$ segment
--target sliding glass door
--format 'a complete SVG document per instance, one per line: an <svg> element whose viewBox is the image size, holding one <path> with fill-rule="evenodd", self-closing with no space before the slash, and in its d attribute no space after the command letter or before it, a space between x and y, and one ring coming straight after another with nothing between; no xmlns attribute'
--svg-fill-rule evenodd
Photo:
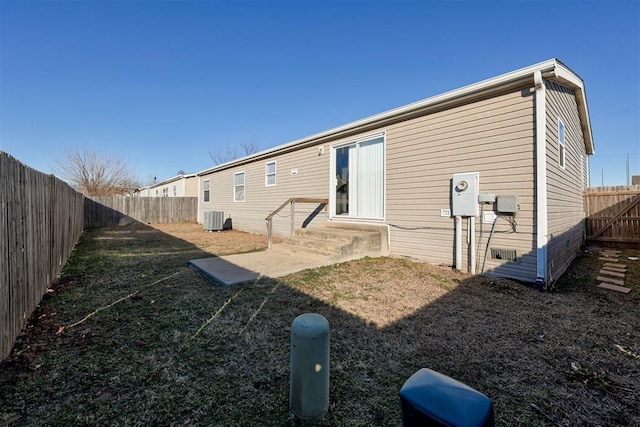
<svg viewBox="0 0 640 427"><path fill-rule="evenodd" d="M382 219L384 215L384 136L372 138L334 147L332 156L333 188L332 200L333 212L334 216L378 219Z"/></svg>

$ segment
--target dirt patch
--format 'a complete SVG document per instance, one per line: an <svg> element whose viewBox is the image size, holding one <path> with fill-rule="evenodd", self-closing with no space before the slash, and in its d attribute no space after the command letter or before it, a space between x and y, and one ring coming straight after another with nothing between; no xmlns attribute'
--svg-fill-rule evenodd
<svg viewBox="0 0 640 427"><path fill-rule="evenodd" d="M535 292L530 286L512 281L472 277L449 270L398 258L367 259L300 272L278 280L264 279L242 287L218 288L186 265L191 258L264 248L264 237L235 232L207 233L194 224L151 227L143 226L96 230L85 233L59 280L34 314L9 359L0 365L0 425L56 425L79 424L296 425L288 410L290 324L297 315L312 311L324 315L331 324L331 385L329 409L318 424L328 426L400 425L399 389L409 376L422 367L434 369L476 388L494 400L497 425L640 425L640 332L637 327L637 314L640 307L640 263L629 263L627 281L633 292L625 295L597 288L598 252L583 252L552 292ZM638 251L622 251L624 256L638 256Z"/></svg>
<svg viewBox="0 0 640 427"><path fill-rule="evenodd" d="M171 236L184 240L206 252L218 255L225 255L229 254L251 252L266 249L266 237L263 235L240 232L235 230L217 231L211 232L203 230L202 225L193 223L183 223L179 224L154 224L154 229ZM275 243L281 242L279 238L274 238Z"/></svg>
<svg viewBox="0 0 640 427"><path fill-rule="evenodd" d="M27 325L16 339L12 353L0 364L0 371L12 371L22 376L27 372L38 369L40 366L36 360L38 353L48 352L57 346L58 339L57 335L63 325L59 324L55 319L56 315L55 308L45 303L64 292L65 287L73 286L80 281L82 277L70 276L63 276L55 279L42 298L42 303L38 305L27 321Z"/></svg>

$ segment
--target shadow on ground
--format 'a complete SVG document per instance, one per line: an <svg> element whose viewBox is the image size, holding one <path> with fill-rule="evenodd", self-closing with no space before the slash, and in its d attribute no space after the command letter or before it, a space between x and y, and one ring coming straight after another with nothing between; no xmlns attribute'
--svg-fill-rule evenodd
<svg viewBox="0 0 640 427"><path fill-rule="evenodd" d="M303 271L278 280L264 278L240 287L219 288L187 266L187 260L220 254L231 245L229 233L208 233L197 245L175 236L184 235L168 226L156 228L138 224L120 228L91 230L84 235L60 279L42 303L9 359L3 362L0 374L0 422L8 425L131 424L191 425L296 425L288 411L290 322L299 314L313 311L326 317L331 325L331 379L330 406L319 425L400 425L399 390L406 379L419 368L430 367L486 393L495 403L497 425L640 425L638 404L640 333L636 327L639 304L638 289L626 296L595 289L590 271L597 268L597 254L584 254L557 292L540 293L513 281L471 277L408 260L387 258L368 259Z"/></svg>

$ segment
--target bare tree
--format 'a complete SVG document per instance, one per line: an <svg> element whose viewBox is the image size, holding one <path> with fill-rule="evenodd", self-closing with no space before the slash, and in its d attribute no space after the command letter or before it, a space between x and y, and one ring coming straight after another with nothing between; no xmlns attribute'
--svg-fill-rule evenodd
<svg viewBox="0 0 640 427"><path fill-rule="evenodd" d="M231 145L227 144L224 148L217 151L210 151L209 153L211 158L217 166L218 165L229 162L238 158L250 155L259 152L259 145L254 140L245 140L237 145Z"/></svg>
<svg viewBox="0 0 640 427"><path fill-rule="evenodd" d="M125 194L139 187L139 181L128 164L121 156L110 154L86 147L84 149L76 148L66 150L65 157L57 160L56 174L68 182L78 191L87 196L104 196Z"/></svg>

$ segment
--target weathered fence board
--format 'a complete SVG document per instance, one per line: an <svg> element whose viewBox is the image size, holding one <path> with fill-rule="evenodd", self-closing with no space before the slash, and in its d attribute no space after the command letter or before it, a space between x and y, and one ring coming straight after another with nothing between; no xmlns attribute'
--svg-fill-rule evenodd
<svg viewBox="0 0 640 427"><path fill-rule="evenodd" d="M585 206L587 239L605 242L632 243L640 244L640 185L633 186L597 187L588 188L585 192Z"/></svg>
<svg viewBox="0 0 640 427"><path fill-rule="evenodd" d="M0 152L0 356L3 360L10 353L15 339L52 281L59 273L82 233L84 208L84 197L61 180L28 167L4 152Z"/></svg>
<svg viewBox="0 0 640 427"><path fill-rule="evenodd" d="M53 279L59 274L77 242L84 228L104 227L127 224L136 221L146 223L181 222L195 222L197 218L197 198L148 198L112 197L87 199L64 182L51 175L45 174L28 167L4 152L0 152L0 360L8 356L18 335Z"/></svg>
<svg viewBox="0 0 640 427"><path fill-rule="evenodd" d="M11 295L9 277L9 240L7 227L8 217L8 197L9 165L8 158L0 153L0 230L3 232L0 235L0 358L4 358L8 353L6 349L6 345L12 345L13 341L13 335L11 332L13 329L9 301L12 300Z"/></svg>
<svg viewBox="0 0 640 427"><path fill-rule="evenodd" d="M85 229L91 228L121 226L135 222L150 223L197 222L197 197L137 197L109 196L88 198L85 201Z"/></svg>

